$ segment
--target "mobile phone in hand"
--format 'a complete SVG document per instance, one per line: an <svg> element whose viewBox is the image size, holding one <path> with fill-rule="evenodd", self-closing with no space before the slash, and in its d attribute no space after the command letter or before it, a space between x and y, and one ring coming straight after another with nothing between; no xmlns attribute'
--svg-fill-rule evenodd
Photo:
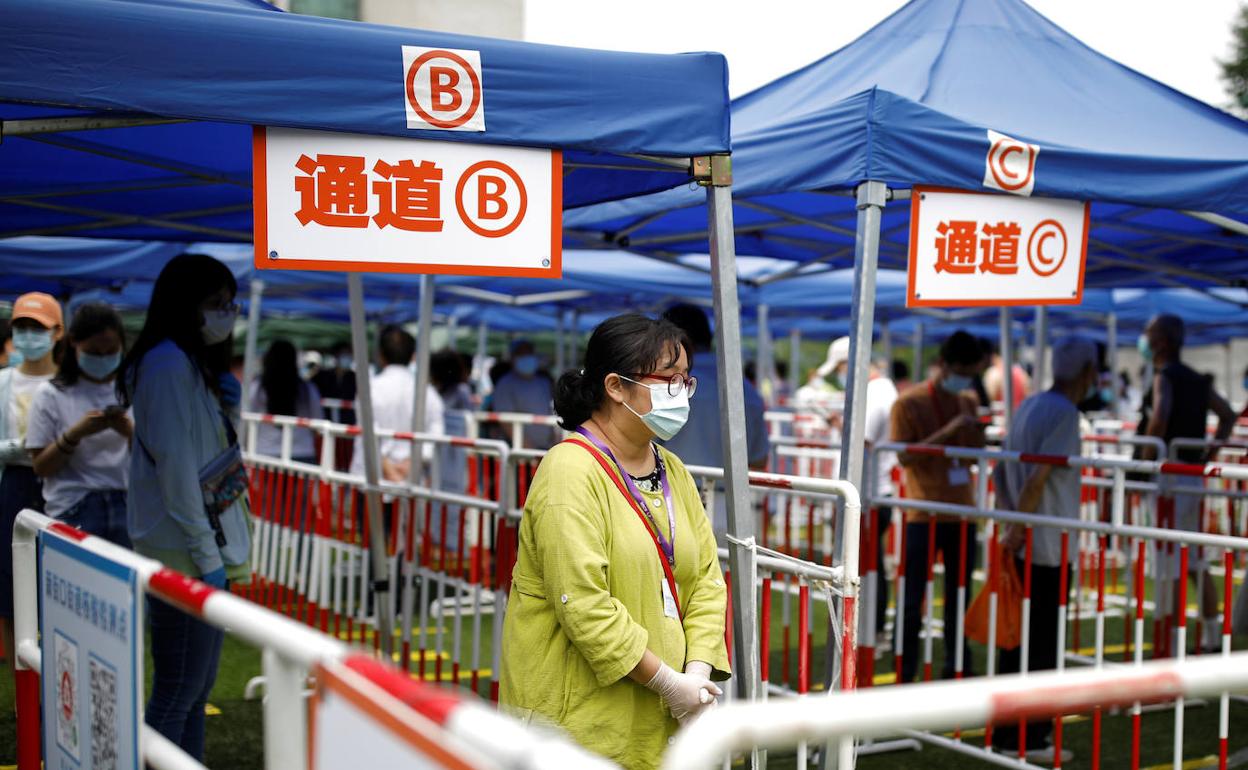
<svg viewBox="0 0 1248 770"><path fill-rule="evenodd" d="M114 419L126 413L126 407L119 404L113 404L104 408L103 413L104 417L110 419Z"/></svg>

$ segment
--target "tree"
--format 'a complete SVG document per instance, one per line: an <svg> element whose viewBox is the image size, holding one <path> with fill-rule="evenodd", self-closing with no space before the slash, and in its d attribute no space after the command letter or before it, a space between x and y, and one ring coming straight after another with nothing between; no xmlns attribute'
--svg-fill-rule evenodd
<svg viewBox="0 0 1248 770"><path fill-rule="evenodd" d="M1232 29L1232 53L1230 58L1219 62L1222 72L1222 79L1236 109L1242 114L1248 114L1248 5L1241 5Z"/></svg>

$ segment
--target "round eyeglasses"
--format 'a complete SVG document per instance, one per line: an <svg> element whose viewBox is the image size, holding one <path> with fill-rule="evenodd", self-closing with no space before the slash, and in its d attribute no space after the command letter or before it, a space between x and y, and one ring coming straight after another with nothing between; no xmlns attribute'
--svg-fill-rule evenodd
<svg viewBox="0 0 1248 770"><path fill-rule="evenodd" d="M676 373L669 376L663 375L633 373L641 380L651 380L667 383L667 390L670 396L677 396L685 389L688 397L693 398L697 388L697 378Z"/></svg>

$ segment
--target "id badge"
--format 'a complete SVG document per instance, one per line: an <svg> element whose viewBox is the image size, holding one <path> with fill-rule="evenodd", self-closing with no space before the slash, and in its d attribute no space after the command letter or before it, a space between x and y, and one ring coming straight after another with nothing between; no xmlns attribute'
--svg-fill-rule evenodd
<svg viewBox="0 0 1248 770"><path fill-rule="evenodd" d="M948 478L950 486L964 486L970 484L970 473L967 467L960 465L955 465L950 468L948 472Z"/></svg>
<svg viewBox="0 0 1248 770"><path fill-rule="evenodd" d="M664 615L669 618L678 619L679 615L676 602L672 594L667 580L662 580L661 582L664 610Z"/></svg>

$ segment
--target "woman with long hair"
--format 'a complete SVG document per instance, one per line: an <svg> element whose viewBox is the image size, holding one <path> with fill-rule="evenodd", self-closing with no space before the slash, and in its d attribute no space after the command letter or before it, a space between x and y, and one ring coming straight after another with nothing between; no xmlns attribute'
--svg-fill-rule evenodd
<svg viewBox="0 0 1248 770"><path fill-rule="evenodd" d="M629 313L606 320L593 332L584 357L584 370L561 375L553 401L563 427L577 434L553 448L540 464L525 503L502 643L500 703L506 711L525 720L557 724L581 744L632 770L658 767L663 751L678 727L712 707L730 673L725 644L726 589L719 564L716 543L695 482L677 456L653 442L672 438L686 421L697 381L688 375L693 347L684 333L670 322Z"/></svg>
<svg viewBox="0 0 1248 770"><path fill-rule="evenodd" d="M124 547L131 548L126 526L127 490L132 421L118 399L115 382L125 343L125 332L121 316L107 303L93 302L81 306L74 312L68 331L68 345L62 354L58 374L38 391L31 409L25 445L31 456L35 473L43 479L45 513Z"/></svg>
<svg viewBox="0 0 1248 770"><path fill-rule="evenodd" d="M117 386L124 403L134 405L134 432L127 528L136 551L218 588L250 575L247 480L235 429L242 387L229 370L233 329L238 313L236 280L224 263L205 255L184 254L173 258L158 275L143 330L121 365ZM154 675L145 721L195 759L202 759L204 743L204 706L215 680L224 632L185 614L173 606L152 597L149 604Z"/></svg>
<svg viewBox="0 0 1248 770"><path fill-rule="evenodd" d="M319 419L321 413L319 392L313 383L301 379L296 348L289 340L277 339L271 343L263 358L261 375L251 387L250 406L258 413ZM307 428L293 428L291 459L303 463L316 463L316 445L312 431ZM269 457L279 457L281 453L282 427L262 422L258 427L256 450L258 454Z"/></svg>

